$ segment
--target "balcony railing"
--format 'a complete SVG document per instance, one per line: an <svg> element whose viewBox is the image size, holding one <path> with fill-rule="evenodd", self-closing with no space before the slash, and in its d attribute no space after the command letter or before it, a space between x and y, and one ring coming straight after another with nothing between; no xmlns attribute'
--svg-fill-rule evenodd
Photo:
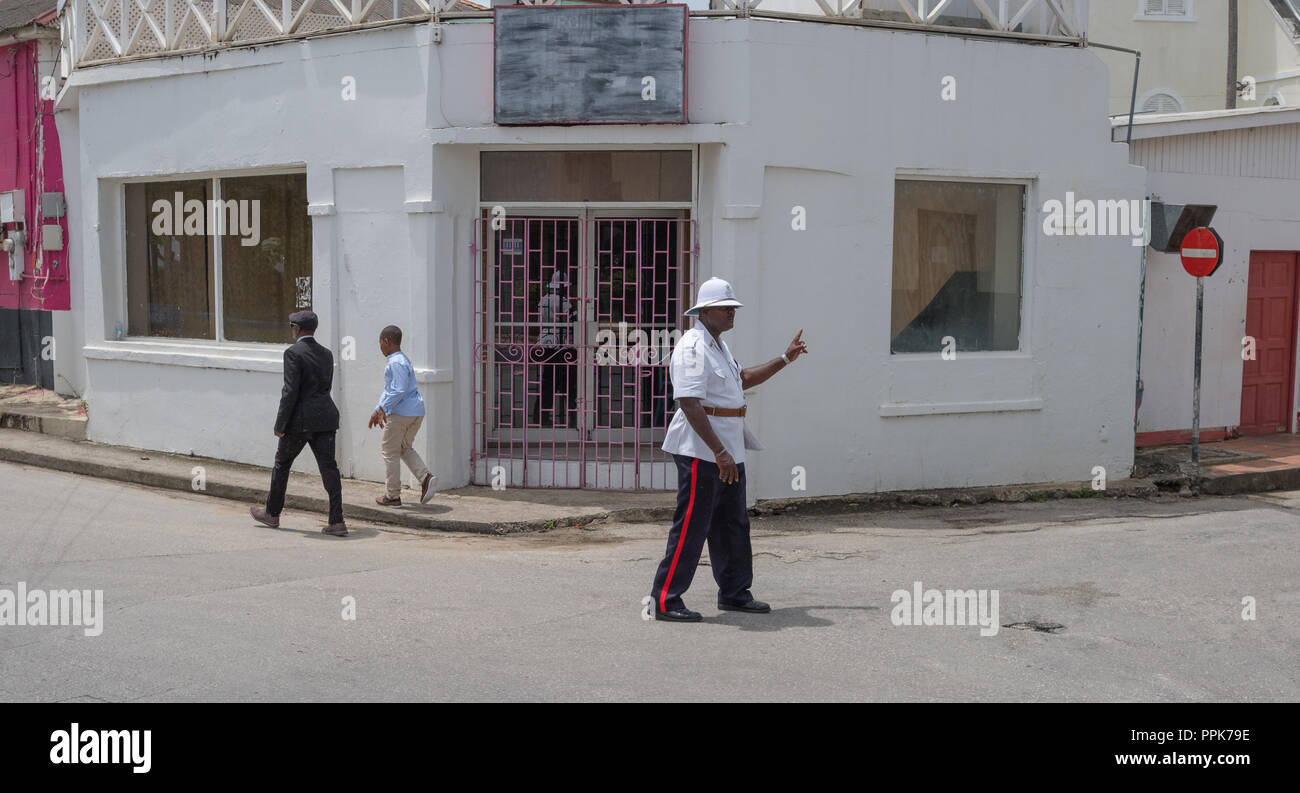
<svg viewBox="0 0 1300 793"><path fill-rule="evenodd" d="M453 0L67 0L61 11L64 75L78 66L281 39L357 27L423 19L486 16L491 13ZM949 29L964 27L1006 32L1020 31L1042 36L1081 39L1086 22L1087 0L710 0L712 11L695 12L708 15L777 16L792 14ZM554 5L558 0L519 0L525 5ZM617 0L624 4L655 3L669 0Z"/></svg>

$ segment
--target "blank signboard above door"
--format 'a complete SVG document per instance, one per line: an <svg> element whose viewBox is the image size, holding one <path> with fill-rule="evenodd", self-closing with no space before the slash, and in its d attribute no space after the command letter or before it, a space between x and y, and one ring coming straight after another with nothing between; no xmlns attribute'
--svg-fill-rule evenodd
<svg viewBox="0 0 1300 793"><path fill-rule="evenodd" d="M602 6L508 6L495 8L494 90L495 123L502 124L686 123L686 33L688 10L685 5L618 5Z"/></svg>

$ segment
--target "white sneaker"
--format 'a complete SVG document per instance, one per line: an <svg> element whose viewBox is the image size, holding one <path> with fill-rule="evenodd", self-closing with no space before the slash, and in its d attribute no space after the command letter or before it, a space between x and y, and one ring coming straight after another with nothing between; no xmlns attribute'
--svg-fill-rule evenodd
<svg viewBox="0 0 1300 793"><path fill-rule="evenodd" d="M425 504L432 499L435 493L434 486L438 478L436 475L429 474L422 484L422 491L420 501L421 504Z"/></svg>

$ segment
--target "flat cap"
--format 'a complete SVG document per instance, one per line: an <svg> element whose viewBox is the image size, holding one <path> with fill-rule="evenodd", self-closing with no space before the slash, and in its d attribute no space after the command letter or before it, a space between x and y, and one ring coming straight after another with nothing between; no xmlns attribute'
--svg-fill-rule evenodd
<svg viewBox="0 0 1300 793"><path fill-rule="evenodd" d="M289 317L290 323L299 327L304 331L314 331L318 326L318 318L316 314L309 310L294 312Z"/></svg>

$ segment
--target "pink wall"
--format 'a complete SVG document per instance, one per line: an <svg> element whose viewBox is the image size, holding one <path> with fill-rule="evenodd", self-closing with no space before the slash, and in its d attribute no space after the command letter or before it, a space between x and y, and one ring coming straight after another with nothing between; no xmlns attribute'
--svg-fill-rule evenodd
<svg viewBox="0 0 1300 793"><path fill-rule="evenodd" d="M40 197L37 187L37 121L44 127L44 192L64 192L63 174L59 141L53 116L53 100L38 99L40 84L37 68L39 42L32 40L0 48L0 193L21 188L25 194L25 230L27 239L23 280L16 282L8 279L8 256L0 252L0 308L66 310L70 309L70 285L68 281L68 226L66 216L57 220L37 219ZM40 252L41 225L57 223L63 227L64 250ZM38 253L43 270L36 271Z"/></svg>

